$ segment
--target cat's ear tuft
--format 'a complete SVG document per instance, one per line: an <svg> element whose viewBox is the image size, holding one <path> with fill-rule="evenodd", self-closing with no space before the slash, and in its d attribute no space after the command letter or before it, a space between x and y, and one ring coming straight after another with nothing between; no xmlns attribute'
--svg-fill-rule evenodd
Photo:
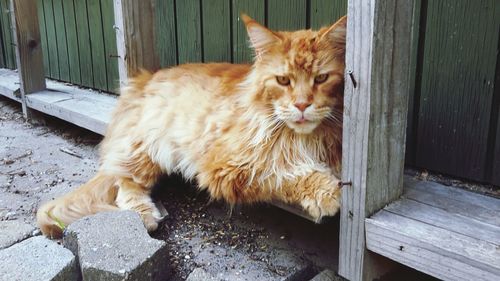
<svg viewBox="0 0 500 281"><path fill-rule="evenodd" d="M336 22L331 26L326 28L321 29L319 33L320 41L323 40L328 39L333 44L338 47L344 48L345 49L346 38L347 20L347 16L343 16Z"/></svg>
<svg viewBox="0 0 500 281"><path fill-rule="evenodd" d="M251 44L256 53L257 57L266 52L269 47L281 41L279 35L270 30L245 14L241 14L240 18L242 19L245 24L250 41Z"/></svg>

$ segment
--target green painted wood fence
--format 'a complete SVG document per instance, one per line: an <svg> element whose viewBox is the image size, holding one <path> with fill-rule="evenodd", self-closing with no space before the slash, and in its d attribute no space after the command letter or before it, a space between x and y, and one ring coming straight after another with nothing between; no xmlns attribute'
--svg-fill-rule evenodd
<svg viewBox="0 0 500 281"><path fill-rule="evenodd" d="M409 108L407 139L407 165L474 180L500 185L500 63L499 59L500 33L500 0L442 0L438 1L416 0L415 12L414 49L411 55L413 75ZM251 62L252 53L247 44L247 36L243 25L238 16L242 11L273 29L290 30L305 28L317 28L331 23L346 13L348 0L156 0L156 33L160 60L163 67L190 62ZM51 78L106 91L114 91L118 84L115 35L113 27L113 0L37 0L38 4L46 75ZM0 0L0 29L2 42L0 46L0 67L15 68L15 62L7 0Z"/></svg>

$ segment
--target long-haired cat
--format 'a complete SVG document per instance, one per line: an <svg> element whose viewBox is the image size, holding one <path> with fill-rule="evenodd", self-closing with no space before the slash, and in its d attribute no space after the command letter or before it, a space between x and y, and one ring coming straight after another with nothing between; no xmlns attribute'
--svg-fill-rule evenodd
<svg viewBox="0 0 500 281"><path fill-rule="evenodd" d="M148 231L156 230L160 215L150 197L150 189L161 174L180 173L187 179L195 179L201 189L207 190L212 198L225 200L230 204L279 201L300 206L318 221L324 216L334 215L339 210L340 192L338 175L341 167L341 151L346 17L342 18L333 25L316 31L306 30L291 32L271 31L247 16L242 14L255 55L254 65L234 64L188 64L162 70L152 74L144 72L129 81L129 85L122 90L113 117L101 146L100 170L90 181L72 192L45 204L37 211L37 222L44 234L53 237L61 237L61 223L66 225L81 217L103 211L126 209L138 211Z"/></svg>

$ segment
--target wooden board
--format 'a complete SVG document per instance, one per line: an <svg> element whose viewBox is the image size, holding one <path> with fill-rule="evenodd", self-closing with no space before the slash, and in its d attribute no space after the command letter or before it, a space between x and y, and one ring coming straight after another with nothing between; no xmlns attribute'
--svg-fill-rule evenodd
<svg viewBox="0 0 500 281"><path fill-rule="evenodd" d="M78 37L78 45L80 62L81 84L88 87L94 87L94 77L92 64L93 62L92 57L91 38L90 40L89 27L87 5L86 0L77 0L79 1L74 1L75 9L76 30Z"/></svg>
<svg viewBox="0 0 500 281"><path fill-rule="evenodd" d="M119 84L118 61L118 57L116 41L116 35L114 27L115 22L114 19L114 13L113 0L100 0L102 15L102 24L104 40L106 66L107 86L106 90L110 92L117 93L119 92Z"/></svg>
<svg viewBox="0 0 500 281"><path fill-rule="evenodd" d="M247 33L244 25L240 18L240 13L246 13L246 14L262 24L265 24L265 1L243 0L232 0L232 37L233 35L232 51L233 61L236 63L251 62L254 54L249 46Z"/></svg>
<svg viewBox="0 0 500 281"><path fill-rule="evenodd" d="M195 0L176 1L176 19L178 34L177 32L178 55L178 63L180 64L190 62L201 62L203 57L202 50L202 41L200 17L201 13L200 1Z"/></svg>
<svg viewBox="0 0 500 281"><path fill-rule="evenodd" d="M420 94L420 81L417 77L417 73L421 73L422 61L422 56L419 56L419 52L423 50L423 46L425 35L419 35L425 28L425 20L420 18L426 16L425 6L422 14L422 5L426 5L427 1L418 0L414 0L414 12L412 18L412 35L410 66L410 83L409 87L410 91L408 105L406 140L405 163L408 165L415 165L415 157L416 137L418 117L418 111ZM424 22L421 29L420 21Z"/></svg>
<svg viewBox="0 0 500 281"><path fill-rule="evenodd" d="M426 223L384 210L378 213L371 218L366 220L366 239L368 249L388 257L398 262L444 280L497 280L500 273L500 253L497 248L499 246L476 238L465 235Z"/></svg>
<svg viewBox="0 0 500 281"><path fill-rule="evenodd" d="M342 197L340 237L339 274L350 280L371 280L388 268L379 264L383 260L365 250L365 218L369 216L397 198L402 194L406 120L408 95L411 36L412 1L389 1L349 0L348 13L346 69L351 75L346 75L343 124L342 181L353 184L343 188Z"/></svg>
<svg viewBox="0 0 500 281"><path fill-rule="evenodd" d="M70 74L68 49L66 31L64 18L63 5L63 0L52 0L54 16L55 31L56 37L50 39L56 41L57 45L57 52L59 63L59 79L65 81L71 81Z"/></svg>
<svg viewBox="0 0 500 281"><path fill-rule="evenodd" d="M310 16L309 14L310 21L310 27L313 29L318 29L325 26L329 26L335 22L339 18L347 14L347 0L310 0Z"/></svg>
<svg viewBox="0 0 500 281"><path fill-rule="evenodd" d="M5 63L7 68L12 69L16 69L15 54L13 39L12 28L10 12L9 13L10 7L9 0L1 0L0 15L0 19L2 22L2 32L3 46L5 57Z"/></svg>
<svg viewBox="0 0 500 281"><path fill-rule="evenodd" d="M477 180L485 180L486 165L487 153L487 144L490 121L495 74L495 63L497 55L500 20L500 2L496 0L468 1L442 0L444 1L428 1L423 58L418 125L416 155L416 164L431 170Z"/></svg>
<svg viewBox="0 0 500 281"><path fill-rule="evenodd" d="M38 12L39 24L41 39L42 49L43 53L43 57L44 71L47 76L50 76L50 66L49 59L48 46L46 32L45 20L44 7L43 0L37 0L37 7Z"/></svg>
<svg viewBox="0 0 500 281"><path fill-rule="evenodd" d="M175 0L162 0L156 2L156 35L158 54L159 52L160 66L163 67L172 66L177 64L177 42L175 8Z"/></svg>
<svg viewBox="0 0 500 281"><path fill-rule="evenodd" d="M203 55L203 62L231 62L232 58L231 53L231 27L230 25L231 21L230 0L206 0L201 2L202 6L202 21Z"/></svg>
<svg viewBox="0 0 500 281"><path fill-rule="evenodd" d="M272 29L277 30L287 30L291 31L301 29L305 29L307 25L307 18L306 14L307 10L307 0L291 0L287 1L275 0L267 0L267 26Z"/></svg>
<svg viewBox="0 0 500 281"><path fill-rule="evenodd" d="M108 89L107 76L106 59L104 41L102 25L102 17L100 4L100 0L87 0L88 18L89 32L90 36L92 64L93 74L93 80L94 82L93 87L99 89Z"/></svg>
<svg viewBox="0 0 500 281"><path fill-rule="evenodd" d="M492 166L492 173L491 180L495 185L500 186L500 113L498 116L496 135L496 142L494 146L494 154ZM498 77L500 77L500 73L497 73ZM497 93L497 95L500 95L500 94Z"/></svg>
<svg viewBox="0 0 500 281"><path fill-rule="evenodd" d="M46 73L47 76L54 79L60 79L58 49L56 35L57 37L56 31L52 1L53 0L45 0L41 2L43 2L43 6L45 17L45 23L47 39L48 47L48 54L50 69L50 73Z"/></svg>
<svg viewBox="0 0 500 281"><path fill-rule="evenodd" d="M38 16L37 5L36 0L11 0L10 3L12 26L15 49L17 70L20 83L20 89L23 115L26 120L30 120L33 116L27 106L27 95L37 91L45 89L45 79L41 43Z"/></svg>
<svg viewBox="0 0 500 281"><path fill-rule="evenodd" d="M66 34L67 47L69 67L69 81L74 84L81 84L80 58L79 57L78 35L77 31L75 9L74 2L70 0L62 0L63 7L64 23L65 30Z"/></svg>
<svg viewBox="0 0 500 281"><path fill-rule="evenodd" d="M111 115L113 110L116 105L117 99L116 95L109 95L88 89L82 89L62 82L47 80L47 89L26 96L27 107L51 115L102 135L104 134L107 126L111 119ZM21 101L18 94L19 88L19 76L13 71L5 69L0 69L0 95L5 96L17 101Z"/></svg>

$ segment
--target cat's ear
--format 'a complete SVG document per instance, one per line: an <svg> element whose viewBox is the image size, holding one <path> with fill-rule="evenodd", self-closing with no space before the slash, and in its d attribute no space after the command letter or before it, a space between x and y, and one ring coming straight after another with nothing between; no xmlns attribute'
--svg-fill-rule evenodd
<svg viewBox="0 0 500 281"><path fill-rule="evenodd" d="M320 41L323 40L329 40L330 42L331 43L337 47L344 48L345 50L346 36L347 16L342 16L339 20L329 27L324 28L319 31L319 35Z"/></svg>
<svg viewBox="0 0 500 281"><path fill-rule="evenodd" d="M257 58L266 51L269 47L277 43L281 42L279 35L260 24L256 21L245 14L241 14L240 18L242 19L245 24L250 41L251 44L256 53Z"/></svg>

